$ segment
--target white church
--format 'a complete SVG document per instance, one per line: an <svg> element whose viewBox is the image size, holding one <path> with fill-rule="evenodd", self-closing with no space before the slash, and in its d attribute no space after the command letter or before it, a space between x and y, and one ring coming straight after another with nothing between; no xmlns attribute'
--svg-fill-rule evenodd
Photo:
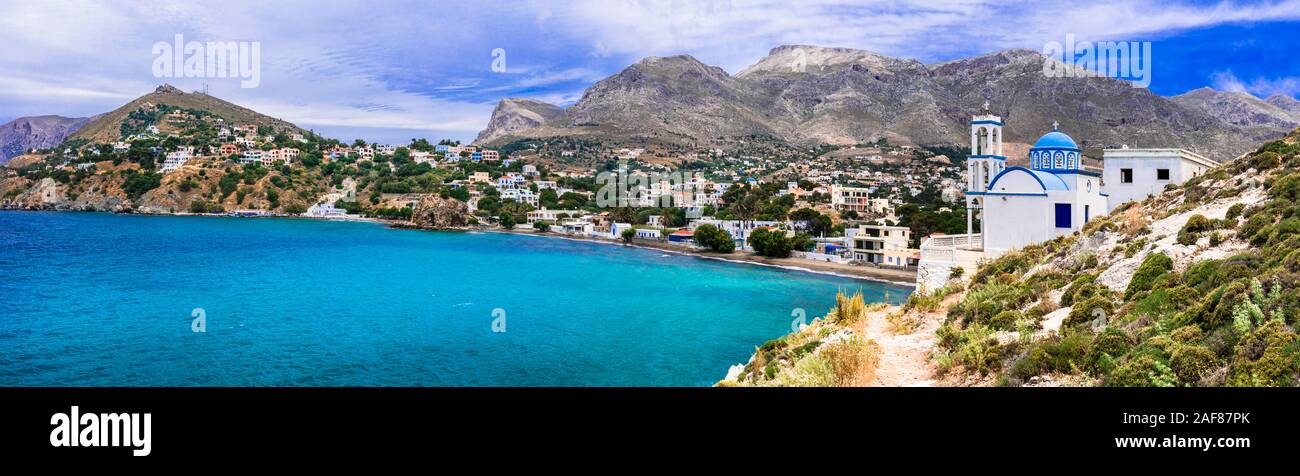
<svg viewBox="0 0 1300 476"><path fill-rule="evenodd" d="M968 178L966 201L968 211L967 236L979 241L968 245L980 248L986 256L996 256L1013 249L1050 240L1080 230L1087 221L1105 214L1125 201L1144 198L1172 183L1178 184L1219 164L1214 161L1180 149L1115 149L1106 151L1102 174L1084 169L1082 151L1071 137L1057 130L1057 126L1037 140L1029 152L1030 167L1007 166L1002 143L1002 119L994 115L977 115L971 122L971 154L968 161ZM1113 187L1122 187L1121 196L1113 198L1106 192ZM980 223L978 233L973 227L977 217ZM1103 185L1103 177L1116 183Z"/></svg>

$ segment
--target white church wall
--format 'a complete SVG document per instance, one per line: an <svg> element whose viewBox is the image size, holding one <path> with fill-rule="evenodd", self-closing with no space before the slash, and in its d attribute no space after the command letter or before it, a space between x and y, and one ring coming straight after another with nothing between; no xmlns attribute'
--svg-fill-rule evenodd
<svg viewBox="0 0 1300 476"><path fill-rule="evenodd" d="M1048 202L1049 196L1037 195L988 195L984 196L985 244L985 252L993 256L998 256L1009 250L1048 240L1055 236L1054 230L1050 229L1051 221L1050 208Z"/></svg>

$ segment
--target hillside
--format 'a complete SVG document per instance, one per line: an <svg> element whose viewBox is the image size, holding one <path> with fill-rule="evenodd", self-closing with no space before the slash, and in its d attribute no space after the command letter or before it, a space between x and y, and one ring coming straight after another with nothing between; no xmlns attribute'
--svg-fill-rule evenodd
<svg viewBox="0 0 1300 476"><path fill-rule="evenodd" d="M1300 129L1243 157L1141 203L1132 203L1088 224L1081 233L1012 252L978 268L959 302L948 308L946 322L937 330L934 360L941 372L976 383L1010 385L1220 386L1294 386L1300 383L1300 340L1295 331L1300 314L1300 206L1300 134Z"/></svg>
<svg viewBox="0 0 1300 476"><path fill-rule="evenodd" d="M140 97L112 111L99 115L72 134L68 139L82 139L95 143L110 143L118 140L121 132L121 125L133 112L151 105L168 105L185 109L205 111L223 119L232 124L255 124L259 126L266 126L281 131L306 132L291 123L260 114L254 111L206 94L198 93L186 93L172 86L164 84L153 92Z"/></svg>
<svg viewBox="0 0 1300 476"><path fill-rule="evenodd" d="M495 124L522 124L509 118L512 108L498 107L501 113L481 135L485 143L498 145L525 138L573 137L611 141L646 140L680 144L714 145L728 138L751 136L775 137L797 145L823 144L848 145L885 139L899 143L952 146L968 143L967 121L989 101L990 111L1007 119L1006 141L1030 144L1056 121L1078 139L1089 154L1126 144L1135 147L1183 147L1228 161L1261 141L1280 137L1284 130L1238 125L1219 118L1216 110L1182 104L1112 78L1053 78L1042 75L1043 56L1029 50L1009 50L971 58L928 65L912 59L888 57L864 50L793 45L774 48L769 55L734 76L686 55L646 58L593 85L561 116L530 128L503 128Z"/></svg>
<svg viewBox="0 0 1300 476"><path fill-rule="evenodd" d="M1174 102L1190 108L1194 108L1215 116L1251 132L1252 136L1266 137L1275 134L1284 133L1300 125L1297 115L1282 107L1289 105L1276 95L1271 103L1244 92L1220 92L1207 87L1198 89L1170 98Z"/></svg>
<svg viewBox="0 0 1300 476"><path fill-rule="evenodd" d="M90 121L92 118L70 118L58 116L48 115L46 116L24 117L16 119L0 126L0 164L4 164L10 159L18 156L32 149L39 149L50 148L63 142L67 137Z"/></svg>
<svg viewBox="0 0 1300 476"><path fill-rule="evenodd" d="M551 123L564 117L564 110L560 107L543 102L524 98L508 98L499 102L494 110L489 123L484 130L479 133L474 143L485 143L497 138Z"/></svg>

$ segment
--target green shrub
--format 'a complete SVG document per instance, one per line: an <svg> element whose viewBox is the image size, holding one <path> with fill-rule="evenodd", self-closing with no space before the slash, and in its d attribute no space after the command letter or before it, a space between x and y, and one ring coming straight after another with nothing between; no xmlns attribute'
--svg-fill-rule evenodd
<svg viewBox="0 0 1300 476"><path fill-rule="evenodd" d="M1115 359L1124 355L1132 345L1132 338L1120 328L1108 327L1094 338L1083 361L1085 369L1094 375L1103 376L1114 369L1105 368L1106 361L1113 363Z"/></svg>
<svg viewBox="0 0 1300 476"><path fill-rule="evenodd" d="M779 382L782 386L797 387L831 387L836 385L837 381L834 368L828 360L815 355L806 355L798 360L790 369L780 372Z"/></svg>
<svg viewBox="0 0 1300 476"><path fill-rule="evenodd" d="M1173 269L1173 261L1167 256L1161 253L1152 253L1145 258L1142 263L1136 271L1125 293L1125 299L1129 299L1137 293L1150 290L1157 279L1162 277Z"/></svg>
<svg viewBox="0 0 1300 476"><path fill-rule="evenodd" d="M1294 201L1300 199L1300 173L1291 173L1274 181L1273 185L1270 192L1273 197L1278 199Z"/></svg>
<svg viewBox="0 0 1300 476"><path fill-rule="evenodd" d="M1168 366L1149 356L1142 356L1124 363L1113 370L1105 383L1110 386L1121 387L1169 387L1174 385L1176 377Z"/></svg>
<svg viewBox="0 0 1300 476"><path fill-rule="evenodd" d="M990 329L984 326L976 324L959 333L956 337L956 343L955 350L952 355L954 362L960 364L977 373L986 374L997 368L1002 348Z"/></svg>
<svg viewBox="0 0 1300 476"><path fill-rule="evenodd" d="M1064 326L1071 327L1088 323L1095 319L1099 314L1108 318L1114 312L1114 306L1112 302L1109 298L1102 296L1093 296L1079 303L1072 308L1069 314L1063 323Z"/></svg>
<svg viewBox="0 0 1300 476"><path fill-rule="evenodd" d="M1199 234L1213 229L1214 225L1209 219L1199 213L1191 216L1178 233L1177 238L1178 243L1185 245L1194 245Z"/></svg>
<svg viewBox="0 0 1300 476"><path fill-rule="evenodd" d="M1225 219L1230 220L1235 222L1242 214L1245 208L1245 203L1236 203L1229 208L1226 213Z"/></svg>
<svg viewBox="0 0 1300 476"><path fill-rule="evenodd" d="M1273 386L1294 385L1297 366L1300 362L1300 348L1297 344L1297 334L1282 323L1274 320L1266 323L1244 337L1237 343L1236 354L1231 367L1231 377L1228 383L1233 386Z"/></svg>
<svg viewBox="0 0 1300 476"><path fill-rule="evenodd" d="M1021 312L1016 310L1006 310L999 313L989 320L989 326L994 329L1001 330L1014 330L1016 324L1023 316Z"/></svg>
<svg viewBox="0 0 1300 476"><path fill-rule="evenodd" d="M1195 325L1187 325L1176 329L1170 333L1170 337L1176 342L1189 344L1198 342L1203 338L1204 334L1201 328Z"/></svg>
<svg viewBox="0 0 1300 476"><path fill-rule="evenodd" d="M1076 299L1084 299L1096 294L1097 288L1095 282L1098 274L1085 274L1079 276L1066 288L1061 297L1060 305L1064 307L1071 306Z"/></svg>
<svg viewBox="0 0 1300 476"><path fill-rule="evenodd" d="M1240 236L1249 238L1255 235L1265 228L1273 224L1277 217L1271 213L1259 213L1252 216L1242 226L1240 230Z"/></svg>
<svg viewBox="0 0 1300 476"><path fill-rule="evenodd" d="M1193 263L1183 274L1183 281L1188 286L1203 291L1210 289L1220 284L1217 280L1219 269L1222 262L1218 260L1203 260Z"/></svg>
<svg viewBox="0 0 1300 476"><path fill-rule="evenodd" d="M1204 347L1195 345L1180 344L1173 347L1169 363L1170 368L1182 383L1189 385L1194 385L1210 372L1218 367L1218 359L1214 352Z"/></svg>
<svg viewBox="0 0 1300 476"><path fill-rule="evenodd" d="M1013 363L1008 373L1012 376L1023 381L1030 379L1030 378L1047 372L1050 357L1042 345L1033 346L1023 357Z"/></svg>
<svg viewBox="0 0 1300 476"><path fill-rule="evenodd" d="M1249 286L1245 280L1239 280L1231 283L1210 296L1213 301L1204 314L1204 324L1207 329L1213 329L1233 322L1236 308L1247 296Z"/></svg>

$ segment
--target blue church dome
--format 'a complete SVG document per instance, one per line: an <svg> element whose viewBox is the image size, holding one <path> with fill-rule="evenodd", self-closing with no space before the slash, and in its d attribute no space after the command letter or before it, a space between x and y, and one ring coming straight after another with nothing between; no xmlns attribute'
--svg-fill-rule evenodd
<svg viewBox="0 0 1300 476"><path fill-rule="evenodd" d="M1080 150L1074 140L1066 134L1059 131L1055 122L1052 131L1042 136L1030 150L1029 155L1032 169L1036 170L1059 171L1073 171L1082 168Z"/></svg>
<svg viewBox="0 0 1300 476"><path fill-rule="evenodd" d="M1054 130L1044 135L1034 144L1033 148L1061 148L1078 149L1078 146L1072 138L1067 134Z"/></svg>

